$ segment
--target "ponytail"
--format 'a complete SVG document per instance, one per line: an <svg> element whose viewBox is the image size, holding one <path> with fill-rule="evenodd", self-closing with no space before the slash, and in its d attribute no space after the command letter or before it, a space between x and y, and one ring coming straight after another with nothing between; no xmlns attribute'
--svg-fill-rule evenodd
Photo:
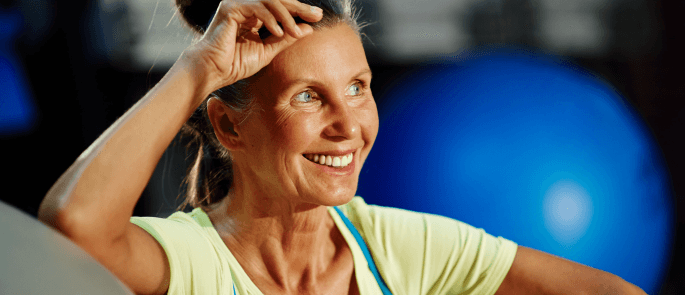
<svg viewBox="0 0 685 295"><path fill-rule="evenodd" d="M205 100L181 129L182 135L191 138L186 147L187 154L195 154L195 158L187 171L182 187L185 192L185 199L179 208L179 211L189 205L193 207L207 207L223 199L228 193L233 181L232 164L230 154L217 140L206 113L206 107L207 101Z"/></svg>

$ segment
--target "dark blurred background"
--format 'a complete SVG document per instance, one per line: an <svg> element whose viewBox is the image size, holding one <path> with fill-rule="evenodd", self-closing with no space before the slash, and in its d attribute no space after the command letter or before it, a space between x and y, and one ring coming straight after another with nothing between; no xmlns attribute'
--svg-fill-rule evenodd
<svg viewBox="0 0 685 295"><path fill-rule="evenodd" d="M676 232L670 268L660 294L680 294L685 288L684 252L677 250L685 247L685 184L681 181L685 175L685 145L681 137L685 129L685 95L683 45L685 1L667 0L384 0L358 0L363 19L371 24L364 30L367 53L374 75L373 92L382 94L393 80L423 62L458 54L465 49L482 48L516 47L560 56L596 74L614 86L641 115L661 149L672 179L674 204L676 212ZM66 1L44 0L20 1L0 0L0 94L0 134L6 174L2 179L5 189L1 200L35 216L40 202L50 187L88 145L154 85L193 38L192 34L181 26L170 0L78 0ZM185 171L183 147L179 145L170 148L161 161L136 209L135 215L165 216L176 209L179 184ZM381 95L376 95L380 110L388 105Z"/></svg>

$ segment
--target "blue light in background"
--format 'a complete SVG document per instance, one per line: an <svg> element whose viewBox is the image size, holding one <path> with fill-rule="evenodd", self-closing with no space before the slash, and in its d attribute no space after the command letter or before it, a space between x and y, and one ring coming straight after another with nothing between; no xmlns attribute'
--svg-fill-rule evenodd
<svg viewBox="0 0 685 295"><path fill-rule="evenodd" d="M669 178L659 150L642 121L613 88L581 69L562 62L528 53L499 52L471 58L455 64L425 66L402 77L380 100L389 104L380 109L380 129L376 143L363 169L357 194L365 198L367 202L448 216L485 229L489 233L619 275L651 294L657 292L668 266L673 230L673 213Z"/></svg>
<svg viewBox="0 0 685 295"><path fill-rule="evenodd" d="M544 195L542 208L544 216L544 224L546 229L550 234L554 240L558 242L562 247L570 248L581 238L585 235L592 219L592 199L582 186L572 180L559 180L551 186Z"/></svg>
<svg viewBox="0 0 685 295"><path fill-rule="evenodd" d="M30 93L28 85L17 55L13 50L14 41L20 31L22 23L21 15L17 11L9 10L0 10L0 137L24 134L30 131L35 126L37 119L37 110Z"/></svg>

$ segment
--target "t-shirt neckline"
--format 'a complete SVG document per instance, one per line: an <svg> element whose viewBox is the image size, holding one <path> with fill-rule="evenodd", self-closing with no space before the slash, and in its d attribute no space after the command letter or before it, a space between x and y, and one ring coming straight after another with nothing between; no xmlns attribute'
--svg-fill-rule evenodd
<svg viewBox="0 0 685 295"><path fill-rule="evenodd" d="M237 294L243 294L264 295L262 291L254 284L230 250L224 242L214 227L206 212L199 207L192 211L193 215L197 216L200 220L198 220L201 226L205 227L209 227L208 231L214 243L219 244L220 249L226 253L228 257L232 282L237 290ZM364 280L364 270L367 270L368 263L360 247L357 243L353 235L344 223L339 215L333 207L327 207L329 214L333 219L336 226L343 236L351 251L353 256L354 270L354 275L360 294L362 294L362 284ZM372 274L368 271L367 277Z"/></svg>

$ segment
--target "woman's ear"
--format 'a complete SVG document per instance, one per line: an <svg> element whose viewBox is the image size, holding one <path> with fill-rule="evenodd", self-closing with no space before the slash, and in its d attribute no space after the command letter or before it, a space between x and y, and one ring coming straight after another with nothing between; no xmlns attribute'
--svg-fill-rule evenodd
<svg viewBox="0 0 685 295"><path fill-rule="evenodd" d="M209 119L213 127L216 136L220 143L226 148L231 151L235 151L241 149L243 145L238 128L237 124L240 114L216 98L212 97L207 101L207 110Z"/></svg>

